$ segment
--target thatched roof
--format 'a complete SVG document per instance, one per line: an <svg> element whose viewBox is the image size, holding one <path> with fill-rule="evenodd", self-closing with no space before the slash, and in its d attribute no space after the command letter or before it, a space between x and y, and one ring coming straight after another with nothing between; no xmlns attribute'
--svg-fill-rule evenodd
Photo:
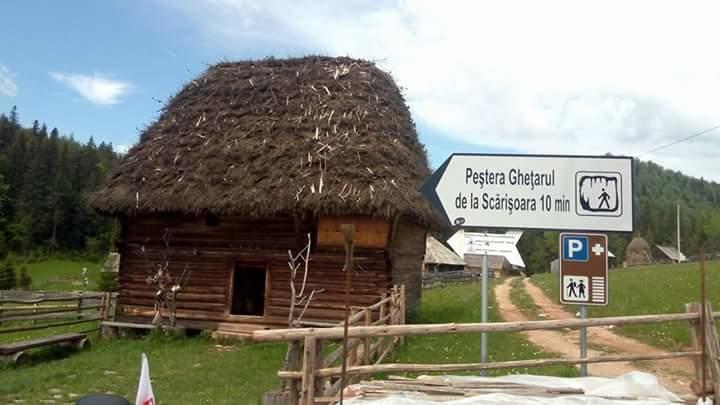
<svg viewBox="0 0 720 405"><path fill-rule="evenodd" d="M391 77L370 62L348 58L306 57L298 59L250 61L217 64L189 83L165 106L158 120L143 131L139 143L132 147L104 187L92 196L91 203L97 210L108 214L207 213L262 218L302 211L323 215L367 215L388 219L398 214L409 216L424 224L435 222L431 209L417 190L429 174L426 152L419 140L403 96Z"/></svg>

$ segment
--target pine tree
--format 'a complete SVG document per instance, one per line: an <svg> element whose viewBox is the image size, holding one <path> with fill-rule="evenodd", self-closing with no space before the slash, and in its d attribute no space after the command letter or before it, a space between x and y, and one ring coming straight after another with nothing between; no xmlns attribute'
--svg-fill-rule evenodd
<svg viewBox="0 0 720 405"><path fill-rule="evenodd" d="M32 279L30 275L28 274L26 266L23 265L21 268L19 277L18 282L18 287L23 290L30 290L32 285Z"/></svg>
<svg viewBox="0 0 720 405"><path fill-rule="evenodd" d="M14 126L18 126L19 124L19 119L16 105L13 105L13 106L10 113L9 119L12 125Z"/></svg>
<svg viewBox="0 0 720 405"><path fill-rule="evenodd" d="M9 290L17 288L17 278L15 273L14 266L11 259L6 259L0 271L0 290Z"/></svg>

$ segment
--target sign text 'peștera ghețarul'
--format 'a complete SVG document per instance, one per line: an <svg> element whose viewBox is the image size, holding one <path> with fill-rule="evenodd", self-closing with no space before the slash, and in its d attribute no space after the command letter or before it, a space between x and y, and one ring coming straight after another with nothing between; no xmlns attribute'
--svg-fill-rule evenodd
<svg viewBox="0 0 720 405"><path fill-rule="evenodd" d="M584 230L629 232L633 231L632 182L632 159L628 157L595 156L513 155L494 155L452 154L422 187L422 192L451 225L491 228L571 230Z"/></svg>

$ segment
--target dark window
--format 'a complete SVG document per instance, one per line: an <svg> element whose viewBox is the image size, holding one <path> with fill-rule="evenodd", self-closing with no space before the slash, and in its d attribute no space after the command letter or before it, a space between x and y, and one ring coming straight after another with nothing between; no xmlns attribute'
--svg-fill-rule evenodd
<svg viewBox="0 0 720 405"><path fill-rule="evenodd" d="M234 272L231 314L236 315L249 315L262 316L264 313L266 280L266 272L265 268L251 267L236 265Z"/></svg>

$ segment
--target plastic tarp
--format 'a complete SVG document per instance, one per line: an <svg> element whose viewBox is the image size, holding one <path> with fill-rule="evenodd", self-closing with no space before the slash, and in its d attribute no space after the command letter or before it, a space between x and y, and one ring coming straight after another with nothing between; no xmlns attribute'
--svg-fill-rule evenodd
<svg viewBox="0 0 720 405"><path fill-rule="evenodd" d="M537 386L548 388L567 388L584 390L585 395L537 396L522 396L500 393L485 394L450 401L438 402L432 400L410 398L410 393L405 394L401 393L392 395L381 399L363 399L355 398L345 402L354 405L431 405L435 404L454 405L516 404L559 405L602 405L639 404L656 405L682 402L680 398L659 384L656 378L651 374L639 372L632 372L613 378L590 377L576 378L570 378L528 375L511 375L496 377L443 376L446 381L485 382L507 382ZM423 380L422 376L417 380Z"/></svg>

